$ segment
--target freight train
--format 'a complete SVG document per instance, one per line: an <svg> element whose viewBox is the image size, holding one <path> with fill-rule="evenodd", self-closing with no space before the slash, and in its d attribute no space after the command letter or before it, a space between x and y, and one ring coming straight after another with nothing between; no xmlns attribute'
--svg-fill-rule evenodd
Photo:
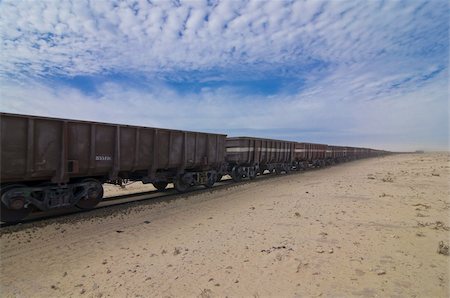
<svg viewBox="0 0 450 298"><path fill-rule="evenodd" d="M14 114L0 113L1 134L0 139L1 161L0 171L1 193L1 222L17 222L22 220L34 210L46 211L58 208L77 207L83 209L93 208L103 199L103 183L121 184L125 181L139 181L152 184L157 190L163 190L172 182L178 192L185 192L195 185L211 187L225 175L230 175L234 181L238 182L245 178L252 179L264 173L286 173L361 158L384 155L389 152L374 149L336 146L248 137L230 137L222 134L206 133L124 125L53 118Z"/></svg>

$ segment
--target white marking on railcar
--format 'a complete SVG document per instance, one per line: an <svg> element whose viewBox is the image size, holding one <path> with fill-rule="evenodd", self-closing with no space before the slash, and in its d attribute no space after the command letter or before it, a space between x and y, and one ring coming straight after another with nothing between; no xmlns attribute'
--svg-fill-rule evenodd
<svg viewBox="0 0 450 298"><path fill-rule="evenodd" d="M233 148L226 148L226 152L234 153L241 152L249 152L254 151L254 148L250 147L235 147Z"/></svg>
<svg viewBox="0 0 450 298"><path fill-rule="evenodd" d="M112 160L112 157L111 156L101 155L97 155L95 158L96 161L108 161Z"/></svg>

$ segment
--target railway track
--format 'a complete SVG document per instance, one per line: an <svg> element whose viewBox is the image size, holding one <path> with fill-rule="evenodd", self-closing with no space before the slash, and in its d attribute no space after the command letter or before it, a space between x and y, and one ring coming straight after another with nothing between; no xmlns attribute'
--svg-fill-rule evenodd
<svg viewBox="0 0 450 298"><path fill-rule="evenodd" d="M246 179L237 184L230 178L225 177L219 182L215 183L213 187L209 188L205 188L204 186L195 186L189 191L185 193L179 193L173 188L169 188L163 191L158 191L158 190L143 192L126 194L116 196L106 197L93 209L84 210L76 208L63 209L44 212L40 212L32 213L27 219L17 223L12 223L0 222L0 231L1 231L8 227L20 226L24 228L51 220L56 220L75 215L93 213L103 209L120 206L132 206L147 201L155 200L155 203L165 201L172 200L183 197L186 198L204 192L213 192L235 186L264 181L268 179L272 179L285 176L286 174L277 175L273 174L264 174L259 176L254 180ZM300 175L304 172L325 169L323 168L311 168L299 171L293 171L288 174L289 176L296 175Z"/></svg>
<svg viewBox="0 0 450 298"><path fill-rule="evenodd" d="M84 210L76 208L76 207L65 209L56 210L44 212L37 212L33 213L26 219L18 223L14 223L0 222L0 229L3 229L7 227L18 226L28 226L29 224L41 222L46 220L55 219L78 214L86 214L93 213L99 210L122 205L131 205L139 202L158 199L169 199L184 196L190 196L203 191L213 191L218 189L229 181L221 181L211 188L207 189L199 187L193 188L190 192L182 194L178 193L175 189L169 188L163 191L158 191L158 190L143 192L120 195L116 196L106 197L97 206L92 209Z"/></svg>
<svg viewBox="0 0 450 298"><path fill-rule="evenodd" d="M18 223L12 223L0 222L0 230L9 227L19 226L28 227L32 224L40 223L49 220L56 220L61 218L79 214L87 214L96 212L99 210L119 206L136 205L145 201L158 200L154 202L166 201L183 197L186 198L204 192L212 192L236 186L278 177L281 175L266 175L259 176L256 180L245 180L237 184L230 178L225 178L221 181L216 183L212 188L206 188L203 186L194 186L189 192L183 193L179 193L173 188L169 188L163 191L158 191L158 190L120 195L116 196L106 197L94 209L84 210L74 207L74 208L55 210L48 212L37 212L33 213L26 219ZM295 174L299 174L302 172L295 172Z"/></svg>

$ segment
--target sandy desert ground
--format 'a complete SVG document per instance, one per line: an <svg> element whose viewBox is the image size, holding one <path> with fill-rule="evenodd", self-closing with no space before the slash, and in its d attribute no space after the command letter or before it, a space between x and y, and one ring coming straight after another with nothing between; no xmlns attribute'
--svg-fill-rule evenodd
<svg viewBox="0 0 450 298"><path fill-rule="evenodd" d="M218 296L277 297L347 297L352 296L375 297L449 297L449 276L450 258L442 248L438 251L440 241L448 245L450 236L449 154L411 154L361 160L320 170L271 178L211 191L180 196L166 201L148 201L125 208L114 208L49 221L36 227L25 224L18 227L2 229L0 237L1 269L1 297L181 297L214 297ZM146 190L143 186L133 185L132 190ZM110 187L108 192L119 190Z"/></svg>

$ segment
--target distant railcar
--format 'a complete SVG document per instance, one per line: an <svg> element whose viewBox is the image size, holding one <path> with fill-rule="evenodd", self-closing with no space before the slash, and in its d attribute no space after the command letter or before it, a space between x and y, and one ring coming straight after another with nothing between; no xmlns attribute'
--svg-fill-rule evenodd
<svg viewBox="0 0 450 298"><path fill-rule="evenodd" d="M337 163L342 162L347 160L349 151L349 147L342 146L328 145L327 150L327 154L326 154L328 162L329 163Z"/></svg>
<svg viewBox="0 0 450 298"><path fill-rule="evenodd" d="M311 167L319 167L325 165L326 156L328 147L328 145L324 144L311 143L297 142L295 146L295 161L296 165L299 169L303 169Z"/></svg>
<svg viewBox="0 0 450 298"><path fill-rule="evenodd" d="M295 142L248 137L230 137L226 139L226 161L228 172L235 181L239 181L243 178L247 177L253 179L260 173L266 171L279 173L284 172L288 172L291 170L295 152Z"/></svg>

